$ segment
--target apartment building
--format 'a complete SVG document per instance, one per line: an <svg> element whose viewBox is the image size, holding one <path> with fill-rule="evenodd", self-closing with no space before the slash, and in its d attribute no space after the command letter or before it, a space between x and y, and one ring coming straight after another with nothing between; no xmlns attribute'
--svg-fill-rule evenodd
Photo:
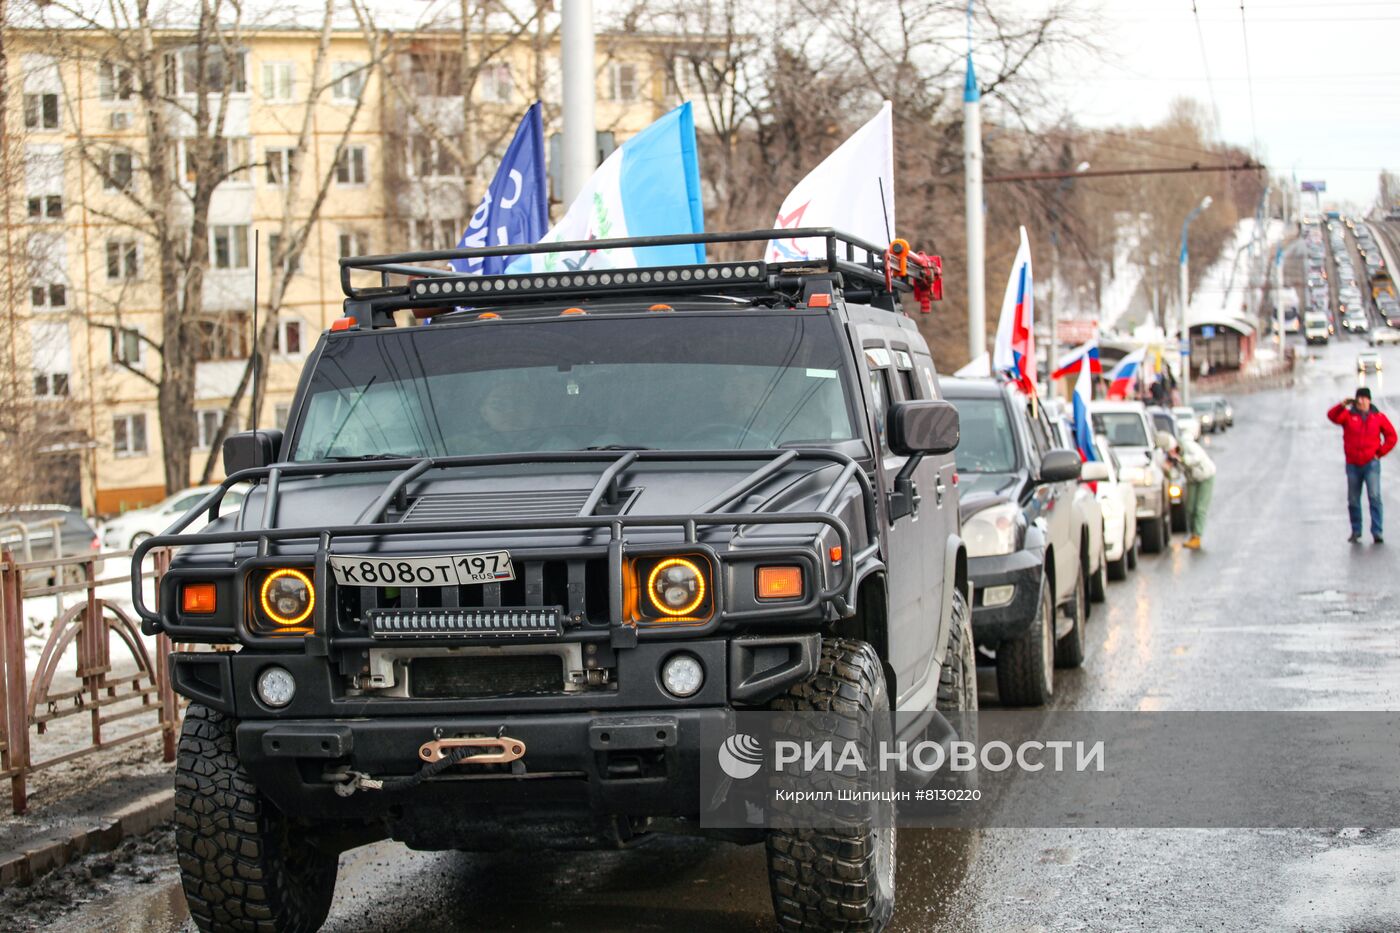
<svg viewBox="0 0 1400 933"><path fill-rule="evenodd" d="M55 55L53 35L19 31L7 41L12 103L6 157L21 167L3 196L12 285L5 300L13 367L28 368L35 401L53 409L53 458L40 467L67 473L64 497L99 516L149 504L166 495L157 396L161 372L161 321L153 243L140 224L144 119L130 74L97 55ZM463 102L459 32L395 35L393 51L371 63L373 44L357 28L334 31L328 52L330 89L309 108L311 139L296 208L303 219L322 179L329 179L323 202L281 306L275 352L267 368L263 426L282 426L306 355L340 311L339 257L455 245L474 206L468 201L489 177L520 115L537 94L546 104L547 133L556 138L560 98L557 35L527 35L493 46L488 63L477 68L469 107ZM292 156L304 117L319 38L314 28L244 32L231 74L217 77L231 86L224 127L228 167L245 166L215 188L209 211L210 265L204 285L204 315L197 328L197 440L190 475L223 476L213 442L252 351L255 261L261 310L267 313L271 237L280 229ZM683 93L673 42L622 34L599 37L597 95L600 157L680 101ZM172 35L160 45L166 96L189 95L195 52ZM444 152L439 139L460 139L469 121L479 157L474 185ZM102 165L78 154L80 145L103 147ZM179 178L187 151L182 139L174 168Z"/></svg>

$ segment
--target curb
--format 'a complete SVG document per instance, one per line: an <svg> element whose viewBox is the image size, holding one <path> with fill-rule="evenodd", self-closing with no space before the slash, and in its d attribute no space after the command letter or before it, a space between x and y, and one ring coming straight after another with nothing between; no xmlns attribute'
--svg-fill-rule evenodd
<svg viewBox="0 0 1400 933"><path fill-rule="evenodd" d="M0 888L31 884L41 876L86 854L110 851L127 838L145 833L159 825L173 819L173 789L165 789L148 795L96 820L89 828L41 838L19 850L0 852Z"/></svg>

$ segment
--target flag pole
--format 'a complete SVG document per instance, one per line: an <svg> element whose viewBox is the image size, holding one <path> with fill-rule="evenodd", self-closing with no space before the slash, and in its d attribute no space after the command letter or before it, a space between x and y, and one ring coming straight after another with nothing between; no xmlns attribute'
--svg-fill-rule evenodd
<svg viewBox="0 0 1400 933"><path fill-rule="evenodd" d="M565 0L561 5L561 64L563 92L562 185L562 204L571 205L589 180L597 166L597 142L595 116L596 84L592 0Z"/></svg>
<svg viewBox="0 0 1400 933"><path fill-rule="evenodd" d="M974 359L987 352L985 300L985 237L983 199L983 170L980 107L980 94L972 58L972 20L973 0L967 0L967 56L964 95L964 135L963 148L965 173L966 253L968 336L969 359Z"/></svg>

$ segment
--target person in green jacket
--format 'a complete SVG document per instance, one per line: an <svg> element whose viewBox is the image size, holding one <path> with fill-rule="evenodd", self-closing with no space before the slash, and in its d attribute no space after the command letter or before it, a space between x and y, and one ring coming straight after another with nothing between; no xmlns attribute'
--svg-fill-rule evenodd
<svg viewBox="0 0 1400 933"><path fill-rule="evenodd" d="M1168 451L1168 457L1181 466L1187 478L1186 503L1189 537L1184 546L1197 551L1202 547L1201 538L1205 530L1206 518L1212 496L1216 466L1202 446L1195 439L1184 437L1179 441L1166 432L1161 432L1159 439Z"/></svg>

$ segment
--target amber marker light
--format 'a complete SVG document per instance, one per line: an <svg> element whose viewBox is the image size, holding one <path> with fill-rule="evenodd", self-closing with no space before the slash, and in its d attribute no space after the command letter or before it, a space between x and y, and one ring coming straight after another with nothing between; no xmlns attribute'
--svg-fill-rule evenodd
<svg viewBox="0 0 1400 933"><path fill-rule="evenodd" d="M211 583L188 583L183 586L181 598L181 604L182 612L189 614L211 614L215 612L217 607L217 596L215 584Z"/></svg>
<svg viewBox="0 0 1400 933"><path fill-rule="evenodd" d="M788 599L801 597L803 591L803 582L802 569L797 566L766 566L757 568L757 596L762 599Z"/></svg>

